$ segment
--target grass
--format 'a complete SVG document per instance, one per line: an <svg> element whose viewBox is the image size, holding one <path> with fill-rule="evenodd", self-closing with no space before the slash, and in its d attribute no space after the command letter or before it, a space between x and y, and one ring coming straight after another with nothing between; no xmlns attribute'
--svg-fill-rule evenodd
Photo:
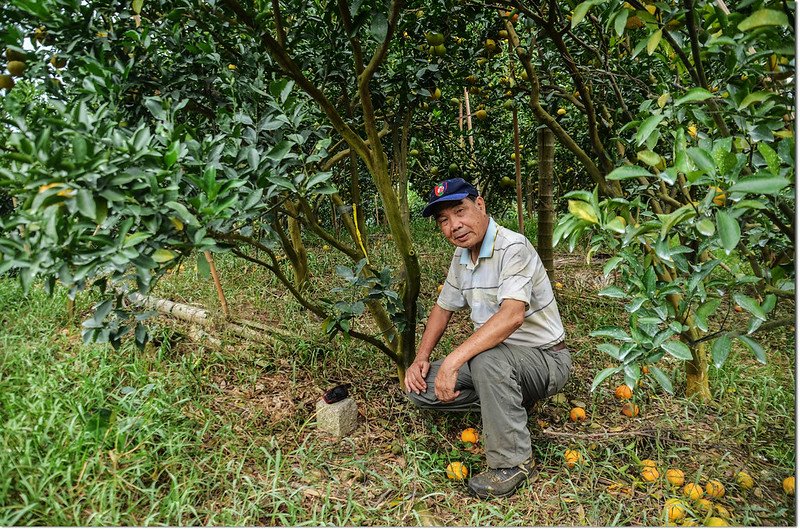
<svg viewBox="0 0 800 529"><path fill-rule="evenodd" d="M355 342L321 337L320 323L303 311L273 278L222 255L216 259L230 305L238 315L282 327L297 338L266 347L226 337L220 347L188 338L186 327L163 320L158 323L153 342L140 352L127 343L119 350L81 343L79 322L91 311L92 298L79 296L74 321L69 319L63 290L51 298L35 287L26 297L11 279L0 279L0 306L4 307L0 337L0 525L505 525L664 525L663 502L679 495L662 480L643 484L637 463L645 457L657 461L662 477L671 466L683 469L688 480L721 479L728 492L717 503L730 510L736 525L795 525L795 498L784 495L780 480L795 473L795 338L786 328L763 336L769 363L761 366L744 349L735 348L722 370L711 367L712 404L701 405L689 399L663 394L649 381L636 394L643 413L633 421L620 415L611 380L590 394L592 376L610 362L596 350L588 331L621 318L619 305L591 294L602 280L597 263L587 265L582 257L559 254L556 259L559 305L573 353L574 372L561 398L541 402L530 421L538 472L515 497L483 502L468 496L463 485L446 479L445 466L460 459L475 473L483 469L482 447L460 443L460 429L480 426L479 414L437 414L411 408L401 391L389 360ZM316 401L324 389L339 381L351 381L361 417L357 431L340 442L317 433L313 417ZM413 227L423 268L422 305L429 310L445 274L451 250L428 222L417 222ZM181 272L169 275L159 287L158 295L215 309L219 305L211 283L198 277L189 261ZM337 280L332 268L341 263L337 255L313 246L310 296L324 296ZM441 355L472 327L460 314L439 349ZM376 231L369 236L379 263L394 259L385 236ZM571 405L585 403L590 420L577 426L565 420ZM734 474L746 469L757 483L749 493L735 486ZM585 461L570 471L562 462L566 448L579 450ZM684 382L679 364L664 362L680 395Z"/></svg>

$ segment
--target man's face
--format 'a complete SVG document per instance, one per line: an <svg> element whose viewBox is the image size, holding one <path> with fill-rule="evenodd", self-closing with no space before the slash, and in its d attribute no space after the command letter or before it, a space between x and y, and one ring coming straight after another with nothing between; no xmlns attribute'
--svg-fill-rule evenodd
<svg viewBox="0 0 800 529"><path fill-rule="evenodd" d="M478 196L475 201L465 198L459 202L449 203L438 211L435 218L438 225L445 237L455 246L463 248L479 248L482 242L489 224L489 219L486 213L484 199Z"/></svg>

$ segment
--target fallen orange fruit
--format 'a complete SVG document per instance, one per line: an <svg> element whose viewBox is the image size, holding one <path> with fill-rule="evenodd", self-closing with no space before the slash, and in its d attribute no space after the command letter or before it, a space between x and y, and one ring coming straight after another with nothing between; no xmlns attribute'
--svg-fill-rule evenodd
<svg viewBox="0 0 800 529"><path fill-rule="evenodd" d="M447 466L446 470L447 478L455 480L463 480L468 476L469 472L468 468L464 464L460 462L452 462Z"/></svg>
<svg viewBox="0 0 800 529"><path fill-rule="evenodd" d="M580 407L574 407L570 412L569 417L572 422L577 422L586 420L587 416L585 410Z"/></svg>
<svg viewBox="0 0 800 529"><path fill-rule="evenodd" d="M630 399L632 396L632 391L630 387L624 384L619 386L615 390L615 397L620 400Z"/></svg>
<svg viewBox="0 0 800 529"><path fill-rule="evenodd" d="M474 428L467 428L461 432L461 441L468 443L477 443L479 438L477 430Z"/></svg>

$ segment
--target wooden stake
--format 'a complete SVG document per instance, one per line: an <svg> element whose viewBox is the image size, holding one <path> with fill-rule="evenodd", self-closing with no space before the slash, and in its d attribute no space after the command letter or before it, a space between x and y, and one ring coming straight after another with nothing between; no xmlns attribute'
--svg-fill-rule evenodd
<svg viewBox="0 0 800 529"><path fill-rule="evenodd" d="M222 312L225 317L229 319L230 315L227 303L213 259L210 251L205 251L204 254L207 261L210 267L210 270L220 303Z"/></svg>
<svg viewBox="0 0 800 529"><path fill-rule="evenodd" d="M467 129L470 147L470 157L473 158L474 156L474 139L471 133L472 129L472 124L469 94L466 88L464 88L465 103L466 109L466 113Z"/></svg>

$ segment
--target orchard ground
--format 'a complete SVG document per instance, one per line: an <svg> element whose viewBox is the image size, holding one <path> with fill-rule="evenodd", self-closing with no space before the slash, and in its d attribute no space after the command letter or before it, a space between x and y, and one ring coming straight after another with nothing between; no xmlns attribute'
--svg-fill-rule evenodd
<svg viewBox="0 0 800 529"><path fill-rule="evenodd" d="M784 494L781 480L795 474L795 329L777 329L761 335L769 363L761 365L747 351L735 348L722 369L709 368L714 402L704 405L682 397L684 376L677 364L662 360L675 386L676 396L667 395L648 377L633 395L642 412L632 420L622 415L613 391L622 379L608 380L593 393L589 391L594 374L613 363L595 348L599 340L588 335L596 327L626 320L623 305L595 294L611 280L602 277L602 256L587 264L583 254L558 251L554 281L564 285L556 291L574 362L573 376L561 394L538 405L529 421L537 465L535 475L512 499L483 501L468 496L463 483L446 479L447 463L460 460L475 474L483 469L482 445L462 443L459 433L470 426L480 430L479 414L443 415L416 410L405 399L391 361L355 340L325 339L320 322L306 313L274 278L252 266L219 254L215 260L234 315L282 329L293 337L262 346L216 331L223 343L192 339L187 325L159 318L152 342L141 352L128 342L117 352L107 345L82 345L79 323L91 313L91 295L79 295L72 319L68 314L63 288L50 298L37 286L25 297L14 279L0 278L0 425L0 524L5 525L562 525L665 525L664 501L682 495L664 479L669 468L681 468L688 483L718 479L726 488L711 515L726 518L731 525L796 525L796 496ZM324 390L338 382L349 382L361 416L358 430L343 440L328 439L315 431L314 405ZM418 221L412 226L424 270L421 303L427 312L434 301L452 251L430 223ZM163 279L155 295L216 310L219 304L211 281L200 277L189 259L181 269ZM334 265L345 264L337 253L309 243L311 273L335 278ZM460 314L435 354L442 355L469 332L472 324ZM386 235L374 230L368 242L387 263L393 259ZM650 484L642 480L640 460L655 460L660 477ZM687 521L702 525L708 516L687 500ZM736 484L735 475L742 470L753 476L755 487L747 491ZM586 408L587 421L575 424L568 421L569 410L576 405ZM570 470L562 457L567 449L579 451L582 460ZM728 315L746 324L745 316L730 310ZM535 241L533 224L527 234Z"/></svg>

